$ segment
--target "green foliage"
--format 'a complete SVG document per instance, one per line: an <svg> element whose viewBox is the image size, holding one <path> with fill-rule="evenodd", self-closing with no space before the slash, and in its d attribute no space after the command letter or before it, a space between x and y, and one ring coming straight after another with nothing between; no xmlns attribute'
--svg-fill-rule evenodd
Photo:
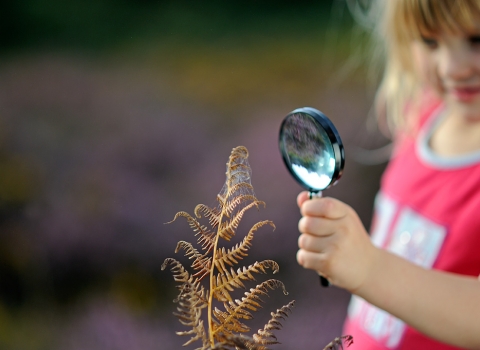
<svg viewBox="0 0 480 350"><path fill-rule="evenodd" d="M318 31L318 21L327 21L333 0L319 2L309 1L298 2L288 1L228 1L214 0L205 2L183 1L86 0L82 1L40 0L25 0L23 1L8 1L0 5L0 29L2 33L1 50L34 47L46 47L77 48L99 50L120 45L123 46L136 41L155 40L163 41L168 38L175 40L186 40L190 42L208 42L221 40L226 37L239 36L266 36L271 38L288 35L292 31L296 34L300 32L308 33Z"/></svg>

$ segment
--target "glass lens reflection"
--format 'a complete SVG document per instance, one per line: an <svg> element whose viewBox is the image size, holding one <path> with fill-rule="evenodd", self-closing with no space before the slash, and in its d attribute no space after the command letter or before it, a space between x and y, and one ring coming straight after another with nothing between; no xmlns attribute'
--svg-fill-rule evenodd
<svg viewBox="0 0 480 350"><path fill-rule="evenodd" d="M303 113L294 113L286 119L283 130L283 142L288 160L292 170L302 182L313 190L322 190L328 187L332 180L335 169L335 156L333 147L325 130L310 115Z"/></svg>

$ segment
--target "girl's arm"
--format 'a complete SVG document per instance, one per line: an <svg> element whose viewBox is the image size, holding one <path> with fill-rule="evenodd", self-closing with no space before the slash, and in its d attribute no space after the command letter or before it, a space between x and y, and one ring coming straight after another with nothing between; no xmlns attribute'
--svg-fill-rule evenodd
<svg viewBox="0 0 480 350"><path fill-rule="evenodd" d="M421 332L440 341L466 348L480 349L480 283L476 278L432 270L427 270L389 252L378 249L378 253L376 258L377 262L370 272L364 283L355 293L371 303L399 318Z"/></svg>
<svg viewBox="0 0 480 350"><path fill-rule="evenodd" d="M393 254L373 246L366 231L354 210L347 205L332 198L324 198L308 200L308 194L304 192L297 198L303 217L299 223L299 228L302 233L299 238L298 262L306 268L314 269L329 279L331 283L348 290L380 308L401 319L421 332L440 341L467 348L480 348L480 282L475 278L425 269Z"/></svg>

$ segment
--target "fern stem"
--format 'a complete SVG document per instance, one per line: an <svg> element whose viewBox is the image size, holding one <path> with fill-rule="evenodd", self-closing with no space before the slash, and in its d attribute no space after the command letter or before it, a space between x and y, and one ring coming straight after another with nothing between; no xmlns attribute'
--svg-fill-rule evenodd
<svg viewBox="0 0 480 350"><path fill-rule="evenodd" d="M209 290L208 311L208 316L209 338L210 344L213 349L214 346L214 336L212 316L213 298L213 293L214 289L213 282L214 277L215 265L217 250L218 243L222 226L222 221L225 209L225 206L223 206L219 219L213 250L212 262L210 272L210 280L209 278L210 286Z"/></svg>

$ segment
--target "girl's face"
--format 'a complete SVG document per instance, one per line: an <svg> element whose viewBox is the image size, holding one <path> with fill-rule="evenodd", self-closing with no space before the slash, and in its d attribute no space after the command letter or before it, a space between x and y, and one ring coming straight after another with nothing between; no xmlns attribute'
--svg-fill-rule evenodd
<svg viewBox="0 0 480 350"><path fill-rule="evenodd" d="M464 33L452 34L442 33L434 35L426 35L413 43L413 58L416 71L424 83L435 91L445 102L452 112L468 119L480 119L480 29L475 33Z"/></svg>

